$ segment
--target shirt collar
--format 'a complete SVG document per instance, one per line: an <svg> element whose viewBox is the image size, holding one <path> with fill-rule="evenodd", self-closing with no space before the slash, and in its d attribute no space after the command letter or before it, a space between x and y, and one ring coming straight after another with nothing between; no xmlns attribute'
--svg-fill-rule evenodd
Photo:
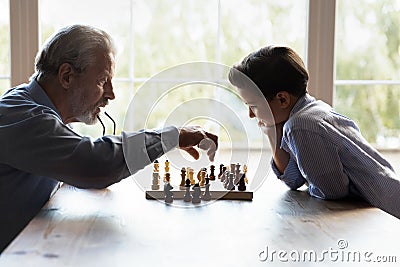
<svg viewBox="0 0 400 267"><path fill-rule="evenodd" d="M298 99L296 103L293 107L290 113L289 117L293 116L296 113L304 107L311 103L315 102L316 100L316 99L307 93L306 94L302 96Z"/></svg>
<svg viewBox="0 0 400 267"><path fill-rule="evenodd" d="M31 80L27 87L27 90L30 94L33 100L37 103L44 106L48 107L56 112L59 116L61 119L61 116L59 112L51 100L43 89L35 79Z"/></svg>

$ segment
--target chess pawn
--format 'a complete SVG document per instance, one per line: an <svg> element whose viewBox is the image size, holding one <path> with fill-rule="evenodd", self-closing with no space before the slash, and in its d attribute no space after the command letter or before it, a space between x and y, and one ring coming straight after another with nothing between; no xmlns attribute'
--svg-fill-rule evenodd
<svg viewBox="0 0 400 267"><path fill-rule="evenodd" d="M188 179L186 179L185 184L185 189L186 191L184 197L184 202L188 202L192 201L192 197L190 193L190 180Z"/></svg>
<svg viewBox="0 0 400 267"><path fill-rule="evenodd" d="M169 173L167 173L166 178L166 183L164 185L164 191L165 199L165 203L172 203L173 201L173 193L170 191L174 188L170 185L170 177Z"/></svg>
<svg viewBox="0 0 400 267"><path fill-rule="evenodd" d="M205 191L202 197L202 199L207 201L211 200L211 194L209 189L210 185L209 182L209 178L207 177L205 178L206 182L205 187Z"/></svg>
<svg viewBox="0 0 400 267"><path fill-rule="evenodd" d="M186 174L186 170L183 166L181 170L181 177L180 190L185 190L185 182Z"/></svg>
<svg viewBox="0 0 400 267"><path fill-rule="evenodd" d="M210 174L209 179L211 180L215 180L215 167L216 166L212 165L210 167Z"/></svg>
<svg viewBox="0 0 400 267"><path fill-rule="evenodd" d="M160 179L160 177L158 172L153 172L152 187L151 185L152 190L159 190L160 188L160 183L159 185Z"/></svg>
<svg viewBox="0 0 400 267"><path fill-rule="evenodd" d="M242 172L241 177L239 181L238 190L241 191L246 191L245 178L245 174L243 173Z"/></svg>
<svg viewBox="0 0 400 267"><path fill-rule="evenodd" d="M200 199L201 194L201 190L199 186L200 185L196 183L193 187L192 202L193 204L197 204L201 202L201 197Z"/></svg>
<svg viewBox="0 0 400 267"><path fill-rule="evenodd" d="M229 175L227 187L227 190L234 190L235 188L235 186L233 182L234 178L234 174L232 173L229 174Z"/></svg>

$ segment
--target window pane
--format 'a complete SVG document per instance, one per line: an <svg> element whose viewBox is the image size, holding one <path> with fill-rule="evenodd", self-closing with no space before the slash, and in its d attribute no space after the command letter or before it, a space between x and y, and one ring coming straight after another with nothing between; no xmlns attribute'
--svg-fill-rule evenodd
<svg viewBox="0 0 400 267"><path fill-rule="evenodd" d="M157 73L167 68L183 63L197 61L215 61L215 55L217 47L218 13L218 0L201 1L193 0L144 0L142 1L135 1L134 12L135 36L134 38L135 42L134 58L135 66L135 76L140 77L148 77Z"/></svg>
<svg viewBox="0 0 400 267"><path fill-rule="evenodd" d="M336 39L336 87L334 103L337 110L356 120L366 138L378 147L400 148L400 136L399 105L400 87L396 81L400 81L400 1L384 0L377 1L371 0L350 1L342 0L337 0ZM380 80L376 85L373 80ZM364 82L361 80L372 80Z"/></svg>
<svg viewBox="0 0 400 267"><path fill-rule="evenodd" d="M8 89L10 85L10 49L9 42L10 44L9 31L9 0L0 0L0 95L4 93Z"/></svg>
<svg viewBox="0 0 400 267"><path fill-rule="evenodd" d="M400 147L400 91L398 86L384 85L370 85L366 86L356 85L345 85L341 86L336 86L336 92L335 107L336 111L354 120L360 128L362 133L367 140L379 147L393 148Z"/></svg>
<svg viewBox="0 0 400 267"><path fill-rule="evenodd" d="M306 42L307 8L308 1L304 0L283 0L279 1L271 0L246 1L240 0L221 0L221 57L222 63L230 66L236 63L249 53L267 45L282 45L289 46L294 49L305 59L304 55Z"/></svg>
<svg viewBox="0 0 400 267"><path fill-rule="evenodd" d="M336 41L336 79L341 80L400 80L400 1L386 0L361 0L357 1L337 0Z"/></svg>

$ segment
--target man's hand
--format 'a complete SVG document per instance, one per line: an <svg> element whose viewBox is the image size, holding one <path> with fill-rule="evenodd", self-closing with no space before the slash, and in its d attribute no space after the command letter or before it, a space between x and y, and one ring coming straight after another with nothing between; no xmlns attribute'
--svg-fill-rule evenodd
<svg viewBox="0 0 400 267"><path fill-rule="evenodd" d="M199 153L195 147L196 146L203 150L206 150L210 161L214 161L215 154L218 147L218 137L215 135L205 131L199 126L186 126L188 127L183 127L179 129L179 148L188 152L191 156L197 160L200 156Z"/></svg>

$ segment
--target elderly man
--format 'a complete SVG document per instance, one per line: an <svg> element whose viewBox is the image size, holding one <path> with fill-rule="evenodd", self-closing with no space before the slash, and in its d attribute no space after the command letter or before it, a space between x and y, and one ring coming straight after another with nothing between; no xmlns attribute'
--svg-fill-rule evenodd
<svg viewBox="0 0 400 267"><path fill-rule="evenodd" d="M36 61L36 71L29 84L21 85L10 90L3 95L0 101L0 135L2 142L0 153L0 252L4 249L8 244L41 208L61 181L82 188L103 188L120 181L143 168L168 151L176 147L183 149L197 159L200 153L194 148L206 139L215 145L204 147L212 161L218 142L216 136L197 127L183 127L179 129L171 126L160 130L133 132L123 132L121 136L104 136L95 140L78 134L67 125L72 122L96 123L101 108L107 105L109 100L115 99L112 82L115 64L115 50L111 37L104 31L89 26L75 25L61 30L49 39L37 56Z"/></svg>

